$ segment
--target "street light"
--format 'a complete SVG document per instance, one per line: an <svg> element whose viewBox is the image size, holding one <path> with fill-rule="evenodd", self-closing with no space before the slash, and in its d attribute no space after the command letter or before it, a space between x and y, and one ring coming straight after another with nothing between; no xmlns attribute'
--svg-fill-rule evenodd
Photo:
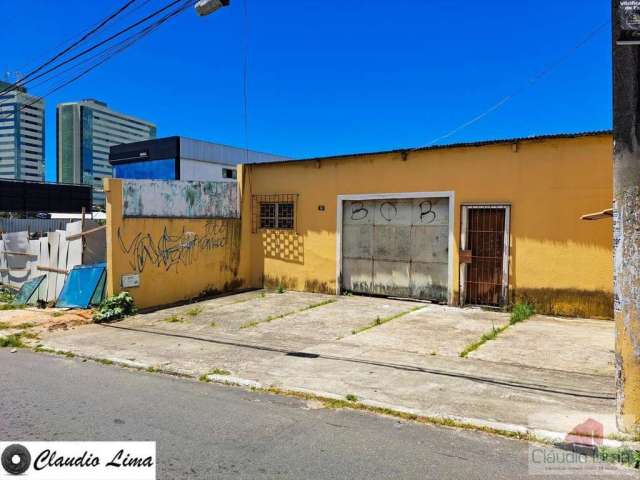
<svg viewBox="0 0 640 480"><path fill-rule="evenodd" d="M199 0L195 5L196 12L201 16L205 16L210 14L222 7L228 6L231 0Z"/></svg>

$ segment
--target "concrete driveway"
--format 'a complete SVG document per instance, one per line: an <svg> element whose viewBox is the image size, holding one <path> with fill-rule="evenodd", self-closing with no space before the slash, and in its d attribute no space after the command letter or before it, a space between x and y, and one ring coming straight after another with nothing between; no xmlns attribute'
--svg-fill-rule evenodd
<svg viewBox="0 0 640 480"><path fill-rule="evenodd" d="M374 404L403 409L425 415L448 416L499 425L513 425L564 433L587 418L598 418L609 432L614 431L613 322L567 319L536 316L511 327L464 358L459 354L488 331L508 324L509 314L463 309L400 300L355 296L335 296L294 292L277 293L260 291L237 294L135 316L113 324L82 326L69 331L48 333L41 340L46 347L138 366L198 376L209 373L227 374L235 380L248 380L260 385L345 397L348 393Z"/></svg>

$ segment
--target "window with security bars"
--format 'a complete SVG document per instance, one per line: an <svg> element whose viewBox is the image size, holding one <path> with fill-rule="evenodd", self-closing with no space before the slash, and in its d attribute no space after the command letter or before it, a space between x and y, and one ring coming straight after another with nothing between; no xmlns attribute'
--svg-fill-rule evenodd
<svg viewBox="0 0 640 480"><path fill-rule="evenodd" d="M294 203L260 203L260 229L294 229Z"/></svg>
<svg viewBox="0 0 640 480"><path fill-rule="evenodd" d="M259 229L275 229L292 230L296 228L296 205L297 195L293 194L276 194L274 195L260 195L254 196L253 209L253 230L255 233Z"/></svg>

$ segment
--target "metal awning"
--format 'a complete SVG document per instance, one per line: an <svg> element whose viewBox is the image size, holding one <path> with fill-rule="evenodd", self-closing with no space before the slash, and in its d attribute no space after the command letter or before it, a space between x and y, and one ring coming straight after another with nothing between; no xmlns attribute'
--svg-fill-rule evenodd
<svg viewBox="0 0 640 480"><path fill-rule="evenodd" d="M614 209L610 208L602 211L583 215L581 218L583 220L597 220L614 217L613 216L613 210Z"/></svg>

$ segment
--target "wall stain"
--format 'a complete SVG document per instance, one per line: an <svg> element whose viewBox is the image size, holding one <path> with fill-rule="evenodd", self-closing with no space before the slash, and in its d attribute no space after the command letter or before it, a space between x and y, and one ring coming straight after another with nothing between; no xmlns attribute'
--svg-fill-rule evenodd
<svg viewBox="0 0 640 480"><path fill-rule="evenodd" d="M613 294L609 292L572 289L519 288L511 292L512 303L525 301L535 306L537 313L548 315L587 318L613 319Z"/></svg>

